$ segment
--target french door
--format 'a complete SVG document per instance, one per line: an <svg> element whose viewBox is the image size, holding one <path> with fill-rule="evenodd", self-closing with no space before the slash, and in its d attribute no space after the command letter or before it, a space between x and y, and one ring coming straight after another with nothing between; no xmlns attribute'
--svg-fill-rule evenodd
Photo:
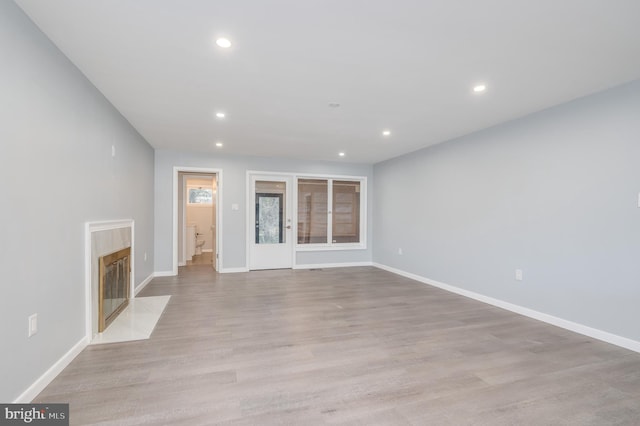
<svg viewBox="0 0 640 426"><path fill-rule="evenodd" d="M292 180L290 176L260 175L251 175L251 199L249 219L250 226L249 231L249 266L251 270L291 268L293 256L292 249L292 221L291 212L292 208L291 191Z"/></svg>

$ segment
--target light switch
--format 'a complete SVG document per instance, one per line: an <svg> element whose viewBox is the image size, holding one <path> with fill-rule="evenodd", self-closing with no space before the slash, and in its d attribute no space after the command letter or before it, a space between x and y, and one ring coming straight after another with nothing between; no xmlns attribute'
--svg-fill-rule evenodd
<svg viewBox="0 0 640 426"><path fill-rule="evenodd" d="M231 206L231 210L237 211L238 209L239 211L239 205L237 204L232 204Z"/></svg>
<svg viewBox="0 0 640 426"><path fill-rule="evenodd" d="M29 326L28 331L28 337L30 337L37 333L38 329L37 320L37 313L36 313L28 317Z"/></svg>

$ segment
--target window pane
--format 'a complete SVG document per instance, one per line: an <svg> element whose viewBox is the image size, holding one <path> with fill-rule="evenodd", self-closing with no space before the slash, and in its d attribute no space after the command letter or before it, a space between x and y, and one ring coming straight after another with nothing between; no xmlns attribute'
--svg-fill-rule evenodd
<svg viewBox="0 0 640 426"><path fill-rule="evenodd" d="M283 234L282 229L283 221L282 194L258 194L256 196L256 218L257 222L256 227L256 244L276 244L283 243Z"/></svg>
<svg viewBox="0 0 640 426"><path fill-rule="evenodd" d="M301 179L298 182L298 244L302 244L327 243L328 196L328 184L327 180Z"/></svg>
<svg viewBox="0 0 640 426"><path fill-rule="evenodd" d="M189 199L188 204L213 204L213 193L212 189L190 188L189 191Z"/></svg>
<svg viewBox="0 0 640 426"><path fill-rule="evenodd" d="M332 239L334 243L360 243L360 182L356 181L336 181L333 181L333 203L332 226Z"/></svg>
<svg viewBox="0 0 640 426"><path fill-rule="evenodd" d="M286 195L286 183L278 181L256 181L255 185L256 211L255 218L256 222L255 227L255 240L256 244L278 244L285 243L284 222L284 208L286 204L285 193Z"/></svg>

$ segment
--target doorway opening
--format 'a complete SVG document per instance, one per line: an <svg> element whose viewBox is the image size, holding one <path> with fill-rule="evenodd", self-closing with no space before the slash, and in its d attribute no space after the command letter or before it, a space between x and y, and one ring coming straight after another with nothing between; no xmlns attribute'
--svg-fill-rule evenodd
<svg viewBox="0 0 640 426"><path fill-rule="evenodd" d="M215 270L219 272L220 264L221 242L221 170L184 168L174 168L174 275L178 272L178 266L209 265Z"/></svg>

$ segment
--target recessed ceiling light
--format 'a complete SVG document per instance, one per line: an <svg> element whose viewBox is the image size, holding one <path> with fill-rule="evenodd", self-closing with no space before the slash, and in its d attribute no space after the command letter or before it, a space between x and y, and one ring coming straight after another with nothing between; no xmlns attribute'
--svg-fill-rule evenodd
<svg viewBox="0 0 640 426"><path fill-rule="evenodd" d="M344 152L340 152L338 155L342 157L346 156L345 155L345 153Z"/></svg>
<svg viewBox="0 0 640 426"><path fill-rule="evenodd" d="M473 87L473 91L476 93L481 93L485 91L486 91L486 85L484 84L479 84Z"/></svg>
<svg viewBox="0 0 640 426"><path fill-rule="evenodd" d="M230 47L231 45L231 41L226 38L219 38L216 40L216 44L220 47L225 49Z"/></svg>
<svg viewBox="0 0 640 426"><path fill-rule="evenodd" d="M221 142L216 142L216 147L222 147L223 145L223 143Z"/></svg>
<svg viewBox="0 0 640 426"><path fill-rule="evenodd" d="M217 112L216 115L217 118L225 118L225 113L221 112Z"/></svg>
<svg viewBox="0 0 640 426"><path fill-rule="evenodd" d="M391 135L391 131L389 130L385 130L382 132L383 136L389 136Z"/></svg>

